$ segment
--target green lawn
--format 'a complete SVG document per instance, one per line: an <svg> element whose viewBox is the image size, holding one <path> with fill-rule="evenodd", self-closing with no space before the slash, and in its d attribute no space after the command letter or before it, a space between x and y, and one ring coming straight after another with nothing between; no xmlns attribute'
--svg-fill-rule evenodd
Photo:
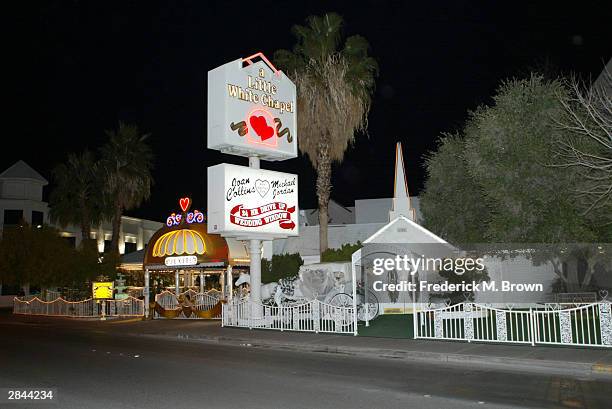
<svg viewBox="0 0 612 409"><path fill-rule="evenodd" d="M413 323L412 314L391 314L389 315L382 315L370 322L370 326L366 328L365 323L359 322L358 331L358 336L395 338L413 338Z"/></svg>

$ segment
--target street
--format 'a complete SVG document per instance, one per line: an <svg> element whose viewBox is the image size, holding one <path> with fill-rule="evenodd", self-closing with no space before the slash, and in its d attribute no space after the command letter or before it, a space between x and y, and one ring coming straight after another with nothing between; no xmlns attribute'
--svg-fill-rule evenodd
<svg viewBox="0 0 612 409"><path fill-rule="evenodd" d="M0 317L0 388L54 388L57 392L54 402L0 403L1 407L16 408L252 408L474 408L537 407L610 408L612 396L612 384L608 381L570 378L443 366L381 359L366 359L333 354L292 352L204 343L166 340L125 335L121 325L98 326L96 322L85 322L53 319L25 320L3 313Z"/></svg>

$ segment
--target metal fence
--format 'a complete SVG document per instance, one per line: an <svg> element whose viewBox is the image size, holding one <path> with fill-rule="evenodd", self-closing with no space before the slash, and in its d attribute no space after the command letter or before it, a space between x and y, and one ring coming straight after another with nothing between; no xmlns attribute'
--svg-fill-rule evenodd
<svg viewBox="0 0 612 409"><path fill-rule="evenodd" d="M106 316L144 316L144 301L131 297L121 300L107 300L99 302L90 298L85 300L76 302L68 301L62 298L58 298L52 301L44 301L36 297L29 299L22 299L15 297L13 304L13 314L54 316L63 317L87 318L101 317L103 311Z"/></svg>
<svg viewBox="0 0 612 409"><path fill-rule="evenodd" d="M418 310L414 322L415 339L432 339L507 343L542 344L581 346L612 347L612 322L611 305L608 301L567 308L560 304L553 306L549 304L540 308L513 308L509 306L503 309L472 303L464 303L436 308Z"/></svg>
<svg viewBox="0 0 612 409"><path fill-rule="evenodd" d="M273 306L253 303L247 300L224 304L222 310L222 326L268 329L283 331L298 331L335 333L356 335L355 319L353 307L343 307L335 306L316 300L306 302L288 306Z"/></svg>
<svg viewBox="0 0 612 409"><path fill-rule="evenodd" d="M130 297L124 299L116 300L105 300L103 304L105 311L105 316L131 317L142 316L144 315L144 301L130 296Z"/></svg>
<svg viewBox="0 0 612 409"><path fill-rule="evenodd" d="M163 310L176 311L171 318L180 319L196 319L200 318L196 312L200 312L212 310L220 301L218 292L214 291L211 293L199 293L193 290L188 290L179 294L178 298L172 291L165 291L155 295L155 301ZM153 316L155 318L166 318L156 309ZM220 318L222 317L218 314L210 318ZM179 299L180 296L183 300L183 303ZM189 311L187 314L184 312Z"/></svg>

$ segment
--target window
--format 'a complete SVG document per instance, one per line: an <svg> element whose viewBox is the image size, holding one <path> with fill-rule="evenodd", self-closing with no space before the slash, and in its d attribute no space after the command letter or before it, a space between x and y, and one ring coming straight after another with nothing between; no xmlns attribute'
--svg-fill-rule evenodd
<svg viewBox="0 0 612 409"><path fill-rule="evenodd" d="M23 210L10 210L6 209L8 210L4 210L4 225L18 225L22 222L23 218Z"/></svg>
<svg viewBox="0 0 612 409"><path fill-rule="evenodd" d="M32 211L32 223L31 223L33 227L42 226L44 222L44 216L43 212L37 211Z"/></svg>
<svg viewBox="0 0 612 409"><path fill-rule="evenodd" d="M128 254L136 251L137 249L137 243L125 242L125 250L124 254Z"/></svg>
<svg viewBox="0 0 612 409"><path fill-rule="evenodd" d="M76 237L61 237L68 242L71 247L76 247Z"/></svg>

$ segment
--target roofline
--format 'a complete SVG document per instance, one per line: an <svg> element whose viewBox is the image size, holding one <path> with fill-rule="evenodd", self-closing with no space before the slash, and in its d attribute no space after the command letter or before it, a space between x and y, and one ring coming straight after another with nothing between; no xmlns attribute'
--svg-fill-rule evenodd
<svg viewBox="0 0 612 409"><path fill-rule="evenodd" d="M10 180L27 181L34 182L43 186L45 186L49 184L47 180L43 178L43 180L34 178L24 177L10 177L0 176L0 180Z"/></svg>
<svg viewBox="0 0 612 409"><path fill-rule="evenodd" d="M371 243L373 239L394 224L401 219L409 223L413 227L415 227L422 232L438 241L441 244L450 244L445 240L441 238L432 232L413 221L402 215L400 215L388 223L369 237L363 242L364 244Z"/></svg>

